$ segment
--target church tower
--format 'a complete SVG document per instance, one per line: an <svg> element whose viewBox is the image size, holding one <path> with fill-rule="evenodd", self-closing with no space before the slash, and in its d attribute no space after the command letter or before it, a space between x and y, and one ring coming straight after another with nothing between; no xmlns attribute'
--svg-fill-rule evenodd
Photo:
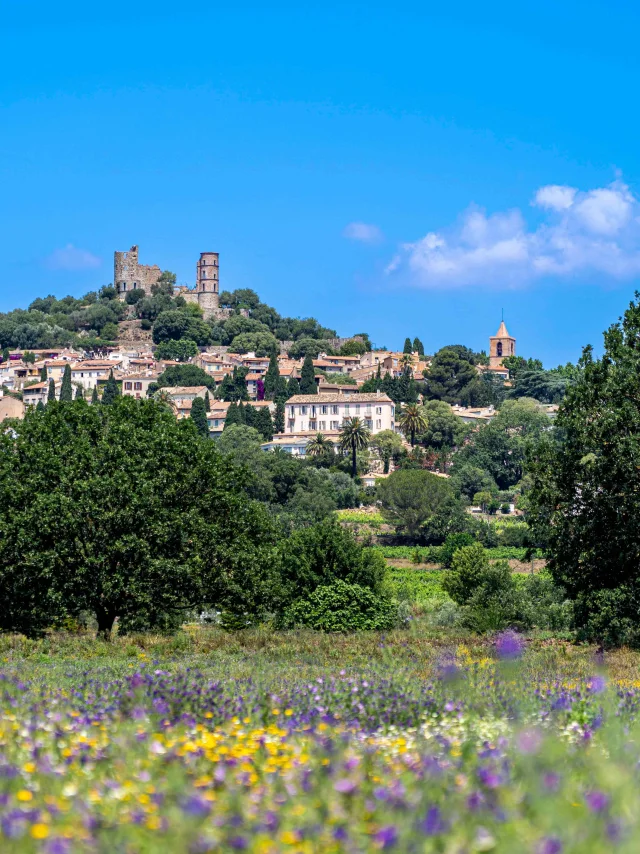
<svg viewBox="0 0 640 854"><path fill-rule="evenodd" d="M219 252L202 252L197 264L195 292L205 320L215 316L219 308Z"/></svg>
<svg viewBox="0 0 640 854"><path fill-rule="evenodd" d="M503 319L495 336L490 337L489 363L490 367L502 367L504 357L516 355L516 348L515 350L516 339L509 335Z"/></svg>

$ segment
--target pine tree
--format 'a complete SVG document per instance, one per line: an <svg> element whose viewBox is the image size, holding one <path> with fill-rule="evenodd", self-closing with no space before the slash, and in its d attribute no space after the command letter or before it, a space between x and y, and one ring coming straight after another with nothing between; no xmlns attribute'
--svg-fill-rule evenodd
<svg viewBox="0 0 640 854"><path fill-rule="evenodd" d="M91 402L93 404L97 404L99 401L97 387L94 387L92 391Z"/></svg>
<svg viewBox="0 0 640 854"><path fill-rule="evenodd" d="M73 392L71 380L71 369L70 364L67 363L64 369L59 400L62 401L69 402L73 400Z"/></svg>
<svg viewBox="0 0 640 854"><path fill-rule="evenodd" d="M389 372L386 372L381 384L381 391L389 396L395 402L399 401L397 393L397 381L393 378Z"/></svg>
<svg viewBox="0 0 640 854"><path fill-rule="evenodd" d="M47 402L51 402L56 400L55 382L52 378L49 383Z"/></svg>
<svg viewBox="0 0 640 854"><path fill-rule="evenodd" d="M279 433L284 433L285 429L285 408L283 400L277 400L274 418L274 432Z"/></svg>
<svg viewBox="0 0 640 854"><path fill-rule="evenodd" d="M275 400L279 386L280 375L278 361L276 353L274 352L271 354L269 366L264 377L264 395L266 400Z"/></svg>
<svg viewBox="0 0 640 854"><path fill-rule="evenodd" d="M413 351L413 346L410 338L407 337L405 340L403 352L406 354L411 354Z"/></svg>
<svg viewBox="0 0 640 854"><path fill-rule="evenodd" d="M288 381L286 391L286 399L289 399L291 397L300 393L300 387L298 379L292 376Z"/></svg>
<svg viewBox="0 0 640 854"><path fill-rule="evenodd" d="M424 356L425 352L424 350L424 346L420 339L416 336L413 343L413 351L418 353L419 356Z"/></svg>
<svg viewBox="0 0 640 854"><path fill-rule="evenodd" d="M39 412L43 412L45 408L43 403L41 399L37 404L36 407L36 411Z"/></svg>
<svg viewBox="0 0 640 854"><path fill-rule="evenodd" d="M211 410L209 391L207 390L204 397L205 407L206 412L209 413Z"/></svg>
<svg viewBox="0 0 640 854"><path fill-rule="evenodd" d="M271 441L273 438L273 424L268 407L260 407L256 412L253 425L261 434L265 441Z"/></svg>
<svg viewBox="0 0 640 854"><path fill-rule="evenodd" d="M190 418L194 423L199 434L204 437L208 437L209 431L205 401L203 398L197 397L193 400L190 414Z"/></svg>
<svg viewBox="0 0 640 854"><path fill-rule="evenodd" d="M81 386L78 386L76 390L75 398L76 400L80 400L84 399L84 395L83 390Z"/></svg>
<svg viewBox="0 0 640 854"><path fill-rule="evenodd" d="M120 390L116 381L113 375L113 370L111 370L109 377L105 385L102 397L102 403L106 405L112 404L120 394Z"/></svg>
<svg viewBox="0 0 640 854"><path fill-rule="evenodd" d="M315 380L315 373L312 356L309 351L305 357L301 372L300 385L300 394L310 395L317 394L317 386Z"/></svg>

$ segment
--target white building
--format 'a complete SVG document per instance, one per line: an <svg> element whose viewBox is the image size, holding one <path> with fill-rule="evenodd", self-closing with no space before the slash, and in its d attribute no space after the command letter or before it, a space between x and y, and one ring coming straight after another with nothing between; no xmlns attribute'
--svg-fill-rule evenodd
<svg viewBox="0 0 640 854"><path fill-rule="evenodd" d="M317 432L328 433L339 433L346 418L360 417L367 428L374 434L384 430L395 430L395 403L385 394L378 392L369 394L359 394L346 397L339 393L320 393L316 395L296 395L287 400L285 412L285 433L290 434L313 433Z"/></svg>

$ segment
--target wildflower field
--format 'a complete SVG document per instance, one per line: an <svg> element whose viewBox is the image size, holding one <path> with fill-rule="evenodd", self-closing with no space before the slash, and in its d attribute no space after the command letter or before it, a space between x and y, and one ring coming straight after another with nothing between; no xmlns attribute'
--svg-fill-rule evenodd
<svg viewBox="0 0 640 854"><path fill-rule="evenodd" d="M182 640L157 638L119 639L110 644L70 637L31 642L16 638L0 648L0 852L205 852L209 851L302 852L564 852L637 851L639 845L640 691L635 654L617 653L603 666L590 649L532 640L526 650L517 637L506 635L493 642L462 643L461 638L401 633L335 639L302 632L278 635L250 631L233 637L216 630L194 630Z"/></svg>

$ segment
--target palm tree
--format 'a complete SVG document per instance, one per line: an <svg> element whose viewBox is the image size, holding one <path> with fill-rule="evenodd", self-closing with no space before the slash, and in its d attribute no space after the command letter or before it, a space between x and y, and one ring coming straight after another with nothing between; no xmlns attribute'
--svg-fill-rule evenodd
<svg viewBox="0 0 640 854"><path fill-rule="evenodd" d="M156 391L153 396L155 401L169 408L174 414L178 411L175 403L168 390L163 388Z"/></svg>
<svg viewBox="0 0 640 854"><path fill-rule="evenodd" d="M400 359L400 363L401 363L404 369L412 367L413 363L413 358L412 354L404 353Z"/></svg>
<svg viewBox="0 0 640 854"><path fill-rule="evenodd" d="M306 453L312 456L318 456L330 450L333 450L333 442L326 437L323 433L319 432L307 443L306 449Z"/></svg>
<svg viewBox="0 0 640 854"><path fill-rule="evenodd" d="M339 441L339 447L344 452L351 451L352 457L352 477L355 478L357 471L357 451L367 449L371 433L362 420L358 416L344 419L340 434Z"/></svg>
<svg viewBox="0 0 640 854"><path fill-rule="evenodd" d="M428 421L421 407L417 404L408 404L403 407L398 420L401 429L405 436L409 435L412 448L415 444L415 436L416 432L423 432L427 429Z"/></svg>

